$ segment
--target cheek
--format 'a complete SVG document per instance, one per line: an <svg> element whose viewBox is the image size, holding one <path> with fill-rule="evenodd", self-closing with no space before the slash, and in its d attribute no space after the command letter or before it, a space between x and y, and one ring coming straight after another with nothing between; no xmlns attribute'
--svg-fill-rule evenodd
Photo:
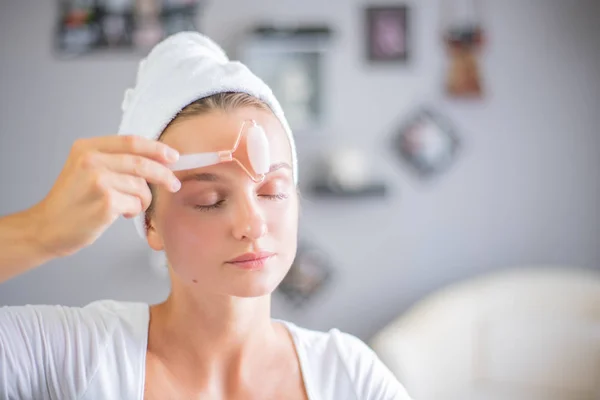
<svg viewBox="0 0 600 400"><path fill-rule="evenodd" d="M279 279L283 278L291 266L295 258L297 249L298 223L298 208L296 204L291 204L290 206L281 208L283 209L269 219L268 227L269 235L274 242L276 250L279 254L280 268L278 273Z"/></svg>
<svg viewBox="0 0 600 400"><path fill-rule="evenodd" d="M269 211L267 223L268 225L268 232L276 238L282 245L286 245L288 243L295 243L297 238L298 216L298 198L295 196L285 201L288 203L273 207Z"/></svg>
<svg viewBox="0 0 600 400"><path fill-rule="evenodd" d="M165 208L161 216L161 235L172 266L180 272L183 270L191 268L191 264L196 264L199 260L208 262L212 262L211 255L217 256L217 243L221 236L218 231L219 224L213 222L209 219L203 219L200 222L200 216L195 214L199 211L188 210L181 206L177 205L173 205Z"/></svg>

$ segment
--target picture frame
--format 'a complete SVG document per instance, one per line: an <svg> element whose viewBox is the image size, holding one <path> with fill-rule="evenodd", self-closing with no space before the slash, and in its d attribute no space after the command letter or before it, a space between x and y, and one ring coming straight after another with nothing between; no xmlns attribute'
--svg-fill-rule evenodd
<svg viewBox="0 0 600 400"><path fill-rule="evenodd" d="M395 133L392 140L392 147L397 156L415 172L420 178L427 179L432 178L447 170L455 161L462 147L461 139L450 121L439 112L429 107L425 106L417 110Z"/></svg>
<svg viewBox="0 0 600 400"><path fill-rule="evenodd" d="M169 35L185 30L198 30L196 20L204 0L57 0L58 16L54 39L55 52L62 57L69 57L105 51L146 51Z"/></svg>
<svg viewBox="0 0 600 400"><path fill-rule="evenodd" d="M266 25L255 26L239 44L239 58L249 69L270 87L282 106L291 129L300 134L319 130L325 123L327 111L324 86L327 80L325 74L324 61L333 32L327 25L316 25L286 26L273 27Z"/></svg>
<svg viewBox="0 0 600 400"><path fill-rule="evenodd" d="M407 62L409 60L410 50L409 11L409 7L405 5L393 5L388 6L370 6L365 9L366 27L366 52L368 60L373 63Z"/></svg>
<svg viewBox="0 0 600 400"><path fill-rule="evenodd" d="M299 245L296 256L288 272L276 290L281 294L295 307L301 307L305 305L317 295L322 292L330 282L333 276L333 271L330 258L324 251L314 245L305 242Z"/></svg>

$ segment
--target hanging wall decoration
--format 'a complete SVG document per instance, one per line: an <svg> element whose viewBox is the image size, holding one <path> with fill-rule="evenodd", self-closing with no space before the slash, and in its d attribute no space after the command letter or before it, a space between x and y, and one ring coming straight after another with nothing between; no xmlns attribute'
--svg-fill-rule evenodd
<svg viewBox="0 0 600 400"><path fill-rule="evenodd" d="M295 307L299 307L304 306L307 302L318 294L322 292L333 276L333 272L328 255L323 251L315 246L307 243L301 243L298 248L297 254L293 263L288 273L280 284L277 290Z"/></svg>
<svg viewBox="0 0 600 400"><path fill-rule="evenodd" d="M372 62L404 62L408 60L409 54L408 8L402 4L398 6L366 7L366 37L367 53L368 59Z"/></svg>
<svg viewBox="0 0 600 400"><path fill-rule="evenodd" d="M58 52L62 55L78 55L100 51L122 49L130 51L137 50L146 51L168 35L185 30L199 30L196 23L202 0L58 0L59 16L55 42Z"/></svg>
<svg viewBox="0 0 600 400"><path fill-rule="evenodd" d="M443 40L449 56L449 65L446 80L446 92L453 97L482 97L483 89L479 57L484 44L484 30L482 26L482 11L480 5L480 0L446 0L441 3L446 7L442 8Z"/></svg>
<svg viewBox="0 0 600 400"><path fill-rule="evenodd" d="M416 172L418 176L425 179L434 177L449 168L455 159L461 146L459 138L449 121L440 114L427 107L423 107L412 116L393 136L393 150Z"/></svg>

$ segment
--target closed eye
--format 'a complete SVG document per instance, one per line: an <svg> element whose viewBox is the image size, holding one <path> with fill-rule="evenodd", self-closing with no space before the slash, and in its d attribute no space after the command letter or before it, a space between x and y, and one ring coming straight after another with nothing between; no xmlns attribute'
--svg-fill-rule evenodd
<svg viewBox="0 0 600 400"><path fill-rule="evenodd" d="M202 211L209 211L223 207L226 200L222 199L213 204L203 205L194 205L193 208ZM264 198L268 200L284 200L290 197L285 193L279 193L275 194L262 194L258 197Z"/></svg>
<svg viewBox="0 0 600 400"><path fill-rule="evenodd" d="M258 195L261 197L266 198L270 200L283 200L288 198L289 197L288 194L283 193L279 193L277 194L268 194Z"/></svg>
<svg viewBox="0 0 600 400"><path fill-rule="evenodd" d="M224 201L225 200L219 200L219 201L213 204L207 205L195 205L194 208L202 211L208 211L219 208L223 205Z"/></svg>

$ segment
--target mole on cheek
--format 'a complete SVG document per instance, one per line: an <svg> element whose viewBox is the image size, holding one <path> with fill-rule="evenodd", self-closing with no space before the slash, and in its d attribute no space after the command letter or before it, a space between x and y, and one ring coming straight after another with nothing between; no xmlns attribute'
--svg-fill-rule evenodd
<svg viewBox="0 0 600 400"><path fill-rule="evenodd" d="M197 283L197 280L195 279L191 280L194 282L192 283Z"/></svg>

